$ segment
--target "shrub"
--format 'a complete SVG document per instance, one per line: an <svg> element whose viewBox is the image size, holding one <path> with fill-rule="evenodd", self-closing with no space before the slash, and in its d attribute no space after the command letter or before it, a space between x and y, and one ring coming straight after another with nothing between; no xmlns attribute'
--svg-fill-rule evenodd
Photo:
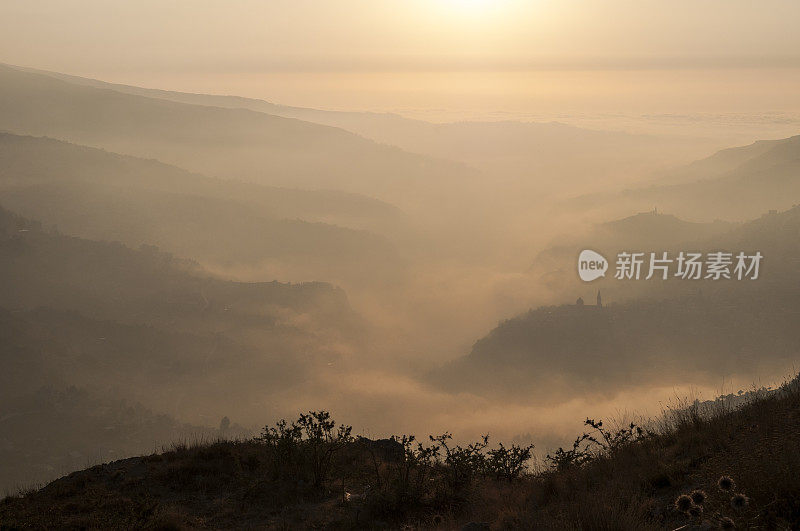
<svg viewBox="0 0 800 531"><path fill-rule="evenodd" d="M488 435L483 436L478 442L472 443L465 447L459 445L451 446L452 435L447 432L437 437L429 436L430 440L444 449L443 461L449 486L457 491L469 485L475 476L485 471L486 456L483 452L488 445Z"/></svg>
<svg viewBox="0 0 800 531"><path fill-rule="evenodd" d="M329 413L325 411L313 411L306 414L301 414L297 421L290 424L284 419L277 422L275 426L266 426L257 440L264 443L269 450L273 476L276 479L288 477L309 478L315 488L321 487L329 475L333 457L340 450L353 441L351 426L342 425L337 428Z"/></svg>
<svg viewBox="0 0 800 531"><path fill-rule="evenodd" d="M571 449L565 451L561 446L552 454L547 454L547 460L551 462L553 467L560 470L571 467L582 465L592 460L599 455L607 455L635 442L655 436L655 432L643 428L633 423L613 431L607 430L604 426L602 420L598 421L588 418L584 422L584 426L588 426L593 429L584 433L575 440Z"/></svg>
<svg viewBox="0 0 800 531"><path fill-rule="evenodd" d="M518 478L525 470L528 462L532 456L533 445L523 446L513 445L507 449L501 442L497 449L490 450L485 461L487 472L499 479L504 479L511 481Z"/></svg>
<svg viewBox="0 0 800 531"><path fill-rule="evenodd" d="M313 484L318 487L322 485L328 475L333 456L347 444L353 441L352 432L352 426L341 425L336 430L336 423L330 418L330 413L323 411L311 412L307 415L301 414L297 424L305 434L305 445L310 463L313 477Z"/></svg>

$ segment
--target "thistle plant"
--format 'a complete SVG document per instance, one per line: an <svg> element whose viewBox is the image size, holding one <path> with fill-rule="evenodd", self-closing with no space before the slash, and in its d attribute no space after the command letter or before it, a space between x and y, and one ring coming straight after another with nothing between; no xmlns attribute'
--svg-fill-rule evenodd
<svg viewBox="0 0 800 531"><path fill-rule="evenodd" d="M727 492L729 492L735 489L735 483L731 477L727 476L723 476L718 479L717 485L720 490Z"/></svg>
<svg viewBox="0 0 800 531"><path fill-rule="evenodd" d="M705 501L706 501L707 497L706 493L702 490L697 489L691 492L689 496L694 504L702 506Z"/></svg>
<svg viewBox="0 0 800 531"><path fill-rule="evenodd" d="M745 509L749 504L749 498L745 495L741 493L737 493L733 495L730 501L731 507L738 511Z"/></svg>
<svg viewBox="0 0 800 531"><path fill-rule="evenodd" d="M675 508L679 511L683 513L688 513L689 510L694 504L691 497L685 494L681 494L674 502Z"/></svg>
<svg viewBox="0 0 800 531"><path fill-rule="evenodd" d="M727 516L722 513L729 507L733 509L738 513L742 513L750 504L750 499L744 494L735 492L736 486L735 482L730 476L724 475L719 478L716 483L719 493L712 496L708 495L705 490L696 489L687 494L682 494L675 500L674 505L676 510L696 520L698 524L704 523L704 517L706 517L705 524L715 524L722 529L736 529L736 522L731 516ZM711 510L716 506L717 510Z"/></svg>

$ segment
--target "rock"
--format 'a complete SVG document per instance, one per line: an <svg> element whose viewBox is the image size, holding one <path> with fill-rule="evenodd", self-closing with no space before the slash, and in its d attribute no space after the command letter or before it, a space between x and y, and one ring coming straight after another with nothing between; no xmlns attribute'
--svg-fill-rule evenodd
<svg viewBox="0 0 800 531"><path fill-rule="evenodd" d="M383 439L373 440L363 437L359 437L357 442L382 457L389 460L402 460L404 456L404 452L402 444L396 440L388 439Z"/></svg>

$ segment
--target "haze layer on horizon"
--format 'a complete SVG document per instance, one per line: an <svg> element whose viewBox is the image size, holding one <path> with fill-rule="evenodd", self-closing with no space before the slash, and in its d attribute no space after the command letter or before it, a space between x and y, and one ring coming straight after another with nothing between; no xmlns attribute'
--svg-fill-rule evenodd
<svg viewBox="0 0 800 531"><path fill-rule="evenodd" d="M738 121L750 127L774 127L784 121L795 128L800 111L796 88L800 83L800 36L793 28L800 15L800 4L787 0L754 3L741 0L714 0L706 2L639 0L557 2L550 0L435 0L239 1L234 3L209 1L123 2L37 0L4 2L0 9L0 61L134 85L184 91L243 95L291 105L347 110L393 111L434 121L477 119L583 120L588 125L624 127L628 118L660 122L660 130L679 130L687 121L716 120L722 128Z"/></svg>

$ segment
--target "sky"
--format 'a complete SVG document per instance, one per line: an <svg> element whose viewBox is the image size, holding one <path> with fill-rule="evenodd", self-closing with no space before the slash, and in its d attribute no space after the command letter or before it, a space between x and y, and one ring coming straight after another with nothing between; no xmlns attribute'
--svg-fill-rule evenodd
<svg viewBox="0 0 800 531"><path fill-rule="evenodd" d="M244 95L295 105L372 110L442 110L444 106L484 113L627 112L735 112L800 111L796 95L800 68L800 2L793 0L435 0L179 0L165 1L73 0L4 0L0 5L0 62L45 69L151 87Z"/></svg>

